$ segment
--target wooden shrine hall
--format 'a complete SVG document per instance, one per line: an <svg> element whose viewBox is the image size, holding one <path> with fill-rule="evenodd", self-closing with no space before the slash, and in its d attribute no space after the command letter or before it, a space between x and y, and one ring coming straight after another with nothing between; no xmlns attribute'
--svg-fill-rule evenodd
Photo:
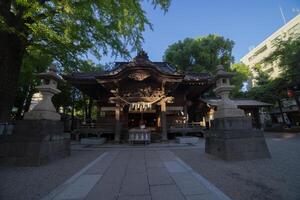
<svg viewBox="0 0 300 200"><path fill-rule="evenodd" d="M168 139L168 132L170 138L170 127L190 121L197 121L197 118L202 119L205 114L206 103L199 101L199 96L214 85L214 79L209 73L180 73L172 66L166 62L154 62L150 61L147 54L142 51L130 62L116 62L114 69L109 71L90 73L73 73L64 77L69 83L93 99L97 102L97 106L101 114L97 119L96 125L117 142L130 140L130 133L147 130L151 135L150 136L163 141ZM195 114L196 110L198 114Z"/></svg>

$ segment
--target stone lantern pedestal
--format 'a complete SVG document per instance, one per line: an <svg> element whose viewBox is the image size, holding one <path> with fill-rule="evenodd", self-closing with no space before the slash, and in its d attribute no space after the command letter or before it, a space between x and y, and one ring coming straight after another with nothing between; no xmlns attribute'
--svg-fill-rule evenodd
<svg viewBox="0 0 300 200"><path fill-rule="evenodd" d="M60 92L57 88L58 82L62 81L62 78L56 74L56 68L52 65L48 72L37 74L42 80L42 84L37 87L43 98L32 110L24 115L24 120L17 121L14 127L12 134L3 136L0 137L0 164L5 165L28 166L38 166L57 159L71 155L70 154L70 138L68 134L64 132L64 126L59 113L57 113L55 108L52 103L52 96Z"/></svg>
<svg viewBox="0 0 300 200"><path fill-rule="evenodd" d="M221 97L221 101L218 105L210 131L207 131L205 145L205 152L225 160L248 160L266 158L270 158L270 154L262 131L254 129L253 130L251 118L245 116L244 111L237 108L233 101L229 99L229 94L233 87L230 84L230 79L233 75L233 74L226 72L222 66L218 66L216 77L216 87L214 91L217 95Z"/></svg>

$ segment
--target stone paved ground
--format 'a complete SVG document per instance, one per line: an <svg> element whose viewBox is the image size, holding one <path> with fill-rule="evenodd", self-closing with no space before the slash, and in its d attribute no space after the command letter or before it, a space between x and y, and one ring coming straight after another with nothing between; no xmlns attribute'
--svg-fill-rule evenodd
<svg viewBox="0 0 300 200"><path fill-rule="evenodd" d="M180 160L169 150L158 150L141 148L139 149L109 150L100 156L85 168L58 187L44 198L46 200L79 199L96 200L130 200L134 199L139 200L209 200L228 200L224 194L204 182L199 174L197 174Z"/></svg>
<svg viewBox="0 0 300 200"><path fill-rule="evenodd" d="M272 133L265 133L267 143L272 155L272 159L236 162L227 162L215 159L196 149L192 149L187 151L181 150L173 150L173 152L188 164L195 170L200 173L233 199L242 200L300 200L300 135L287 133L276 134Z"/></svg>
<svg viewBox="0 0 300 200"><path fill-rule="evenodd" d="M82 148L75 146L72 157L38 168L0 168L0 199L39 199L43 197L47 199L105 199L132 200L149 199L156 200L175 199L195 200L226 199L225 194L232 199L241 200L256 199L265 200L300 200L300 135L292 134L267 134L267 142L273 156L272 160L262 160L235 162L229 162L221 161L204 154L203 140L198 146L188 147L172 145L152 145L144 147L132 148L125 146L113 146Z"/></svg>
<svg viewBox="0 0 300 200"><path fill-rule="evenodd" d="M0 200L32 200L39 199L44 196L90 162L104 152L100 150L98 151L72 151L72 156L49 164L44 166L38 167L0 167Z"/></svg>

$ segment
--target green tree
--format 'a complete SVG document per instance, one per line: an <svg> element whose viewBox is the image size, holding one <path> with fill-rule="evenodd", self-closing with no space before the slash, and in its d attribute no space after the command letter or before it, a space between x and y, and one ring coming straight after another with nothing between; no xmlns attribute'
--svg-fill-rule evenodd
<svg viewBox="0 0 300 200"><path fill-rule="evenodd" d="M300 34L288 38L287 40L280 40L275 44L276 50L271 53L270 56L267 57L264 62L269 63L277 63L277 65L281 70L282 71L280 75L280 77L286 77L287 81L286 85L288 86L290 85L299 84L300 80Z"/></svg>
<svg viewBox="0 0 300 200"><path fill-rule="evenodd" d="M230 83L236 87L232 90L231 95L233 97L242 97L244 96L244 92L241 91L242 88L246 80L247 82L251 76L251 72L249 68L249 67L242 63L236 63L231 66L230 71L234 72L235 74Z"/></svg>
<svg viewBox="0 0 300 200"><path fill-rule="evenodd" d="M256 71L257 77L255 77L257 87L258 86L263 85L269 82L270 80L269 74L266 72L262 70L264 65L265 65L264 61L261 62L256 64L254 64L256 65L252 68Z"/></svg>
<svg viewBox="0 0 300 200"><path fill-rule="evenodd" d="M223 65L226 70L231 71L236 73L235 77L232 79L232 83L236 86L232 93L233 97L241 96L242 94L240 91L242 87L244 82L250 78L251 74L250 70L246 65L239 63L230 66L234 59L232 55L232 49L234 45L233 41L229 39L225 39L224 37L215 35L208 35L208 36L196 38L197 39L187 38L170 45L164 54L164 60L170 63L175 66L178 70L182 71L203 72L215 73L216 67L221 64Z"/></svg>
<svg viewBox="0 0 300 200"><path fill-rule="evenodd" d="M187 71L189 67L195 65L195 61L194 57L196 57L198 52L195 40L191 38L187 38L182 41L179 41L169 46L165 52L163 58L163 60L170 63L178 69L176 70L183 71Z"/></svg>
<svg viewBox="0 0 300 200"><path fill-rule="evenodd" d="M233 61L232 53L232 49L234 45L233 41L217 35L208 35L208 36L196 38L197 39L187 38L182 41L179 41L173 44L168 47L164 54L163 59L168 62L175 66L178 70L185 71L190 70L196 72L213 72L216 70L216 66L221 64L226 68L224 69L229 69L230 65Z"/></svg>
<svg viewBox="0 0 300 200"><path fill-rule="evenodd" d="M269 56L265 58L263 62L265 64L274 63L282 70L278 77L250 90L249 96L253 96L257 98L271 102L277 101L278 103L281 98L286 97L286 90L289 88L299 87L295 90L299 91L300 79L300 34L291 37L286 40L278 40L275 44L275 49ZM300 104L299 99L296 93L295 99L300 111Z"/></svg>
<svg viewBox="0 0 300 200"><path fill-rule="evenodd" d="M99 58L111 49L113 54L129 55L128 47L139 48L143 39L142 34L146 26L151 26L150 21L145 17L145 12L142 8L140 1L136 0L116 0L108 1L104 0L86 1L60 0L1 0L0 3L0 103L0 122L8 119L14 100L18 84L17 84L24 56L29 47L40 50L44 53L51 56L63 66L69 68L86 64L86 62L83 62L86 55L91 54ZM155 7L158 6L165 11L169 8L170 0L149 0Z"/></svg>
<svg viewBox="0 0 300 200"><path fill-rule="evenodd" d="M283 78L277 78L275 79L274 79L252 88L247 92L246 97L249 98L258 100L266 102L273 103L273 104L277 102L285 96L284 92L282 91L286 88L285 84L287 80Z"/></svg>

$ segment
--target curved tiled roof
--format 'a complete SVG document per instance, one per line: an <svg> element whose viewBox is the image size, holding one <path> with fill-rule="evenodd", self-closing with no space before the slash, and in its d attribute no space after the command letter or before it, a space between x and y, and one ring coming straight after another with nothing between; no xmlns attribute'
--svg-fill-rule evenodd
<svg viewBox="0 0 300 200"><path fill-rule="evenodd" d="M210 73L200 73L188 72L184 73L178 72L174 66L167 62L153 62L149 60L148 55L144 52L139 52L138 54L132 61L128 62L116 62L114 68L108 71L96 72L89 72L81 73L79 72L73 73L69 76L63 76L67 79L75 79L94 80L98 77L113 76L117 74L126 68L136 67L137 68L148 68L154 69L166 75L182 77L184 82L195 81L212 80L213 78Z"/></svg>
<svg viewBox="0 0 300 200"><path fill-rule="evenodd" d="M127 67L137 66L148 67L152 67L163 73L172 75L176 74L180 75L175 68L168 63L166 62L153 62L149 61L151 62L138 63L130 62L116 62L115 66L112 70L108 71L101 75L110 75L115 74Z"/></svg>

